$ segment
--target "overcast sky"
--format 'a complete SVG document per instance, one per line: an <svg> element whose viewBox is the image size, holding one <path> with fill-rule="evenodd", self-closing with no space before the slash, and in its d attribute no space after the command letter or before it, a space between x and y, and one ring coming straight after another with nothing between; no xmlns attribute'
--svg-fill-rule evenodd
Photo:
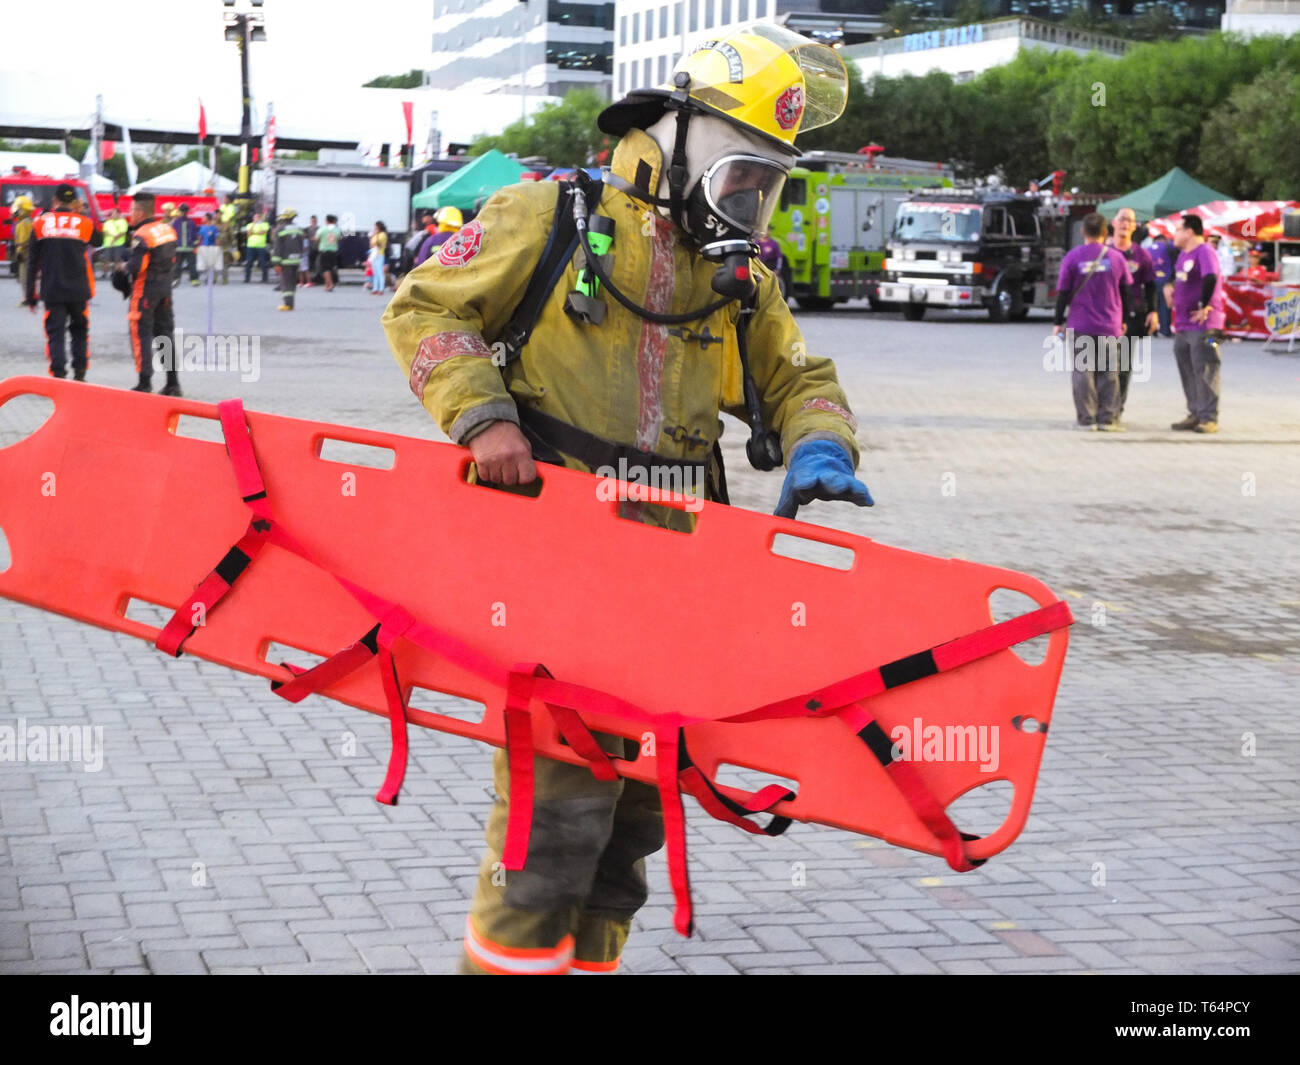
<svg viewBox="0 0 1300 1065"><path fill-rule="evenodd" d="M239 100L239 66L236 45L223 41L222 0L133 0L116 5L97 0L59 0L53 22L37 16L39 4L8 12L9 35L0 56L0 70L56 73L70 85L83 86L91 102L101 92L110 111L114 86L147 80L169 95L191 94L211 109L216 101L237 109ZM290 87L301 90L328 78L343 86L358 86L377 75L402 73L428 64L432 35L432 0L371 0L351 4L336 0L264 0L267 43L253 45L250 54L253 95L259 111ZM238 0L238 10L251 10L248 0ZM173 62L171 71L159 64L160 57ZM57 35L57 42L46 42L45 34Z"/></svg>

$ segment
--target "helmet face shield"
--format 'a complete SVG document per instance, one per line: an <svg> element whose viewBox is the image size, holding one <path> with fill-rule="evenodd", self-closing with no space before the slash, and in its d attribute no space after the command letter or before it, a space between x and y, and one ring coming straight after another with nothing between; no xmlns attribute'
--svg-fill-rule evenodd
<svg viewBox="0 0 1300 1065"><path fill-rule="evenodd" d="M754 238L766 229L779 198L786 176L786 169L770 159L754 155L728 155L712 163L701 178L700 188L710 211L734 233Z"/></svg>

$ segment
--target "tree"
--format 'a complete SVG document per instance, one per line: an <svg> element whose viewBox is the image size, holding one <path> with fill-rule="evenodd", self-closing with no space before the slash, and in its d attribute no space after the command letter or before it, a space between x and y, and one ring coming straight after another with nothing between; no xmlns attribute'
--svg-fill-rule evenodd
<svg viewBox="0 0 1300 1065"><path fill-rule="evenodd" d="M984 0L961 0L954 11L953 22L957 25L968 25L984 21L988 17Z"/></svg>
<svg viewBox="0 0 1300 1065"><path fill-rule="evenodd" d="M545 105L534 114L526 125L522 120L514 122L498 135L477 137L471 144L470 155L478 156L493 148L522 158L539 156L556 166L582 166L594 161L599 154L612 146L613 140L600 133L596 124L597 116L608 105L603 95L595 89L571 90L560 103Z"/></svg>
<svg viewBox="0 0 1300 1065"><path fill-rule="evenodd" d="M1146 41L1174 40L1181 36L1177 19L1164 5L1150 5L1131 23L1128 34L1133 40Z"/></svg>
<svg viewBox="0 0 1300 1065"><path fill-rule="evenodd" d="M364 83L362 87L393 88L415 88L424 86L425 71L418 68L413 68L406 74L383 76L377 77L368 82Z"/></svg>
<svg viewBox="0 0 1300 1065"><path fill-rule="evenodd" d="M1300 125L1300 75L1280 65L1232 91L1225 104L1207 117L1201 129L1199 156L1205 161L1204 178L1209 184L1244 199L1290 199L1300 197L1300 139L1295 134Z"/></svg>
<svg viewBox="0 0 1300 1065"><path fill-rule="evenodd" d="M895 35L907 34L913 31L921 22L920 11L916 4L901 0L892 4L884 10L880 17L885 24L889 26Z"/></svg>

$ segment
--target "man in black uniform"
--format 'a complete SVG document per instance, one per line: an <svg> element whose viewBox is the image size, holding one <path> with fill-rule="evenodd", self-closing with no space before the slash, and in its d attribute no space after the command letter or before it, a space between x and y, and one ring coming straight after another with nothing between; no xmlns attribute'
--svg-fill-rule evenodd
<svg viewBox="0 0 1300 1065"><path fill-rule="evenodd" d="M93 223L78 209L76 189L65 183L56 188L54 209L43 213L34 221L29 248L24 302L34 313L38 302L37 289L39 279L39 298L45 305L46 352L51 376L64 379L67 374L64 344L65 330L71 334L71 360L75 380L84 380L88 365L88 302L94 295L93 269L90 258L90 246L99 242Z"/></svg>
<svg viewBox="0 0 1300 1065"><path fill-rule="evenodd" d="M170 225L176 234L177 240L173 285L179 284L183 273L188 269L191 286L200 285L196 262L196 249L199 243L198 236L198 226L189 216L189 204L180 204L177 208L178 214Z"/></svg>
<svg viewBox="0 0 1300 1065"><path fill-rule="evenodd" d="M165 350L166 384L160 391L163 395L180 396L177 353L173 350L174 317L172 299L172 281L177 243L176 234L170 225L155 216L155 198L149 193L136 193L132 203L129 261L118 267L129 287L130 301L128 319L134 359L139 379L133 391L152 392L153 342L155 337L166 338L168 345Z"/></svg>

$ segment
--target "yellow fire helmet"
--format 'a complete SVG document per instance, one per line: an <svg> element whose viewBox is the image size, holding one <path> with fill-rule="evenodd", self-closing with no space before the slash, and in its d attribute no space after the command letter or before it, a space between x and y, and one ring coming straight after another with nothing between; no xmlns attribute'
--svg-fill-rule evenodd
<svg viewBox="0 0 1300 1065"><path fill-rule="evenodd" d="M603 111L597 122L602 132L620 136L632 128L646 129L670 109L682 108L721 117L743 130L755 133L790 155L799 155L794 145L795 134L830 124L842 114L847 100L848 80L843 61L835 50L777 25L757 24L722 39L707 41L677 63L668 85L635 91Z"/></svg>
<svg viewBox="0 0 1300 1065"><path fill-rule="evenodd" d="M28 197L24 195L20 195L13 200L11 207L12 212L16 214L21 211L26 211L30 213L34 210L33 201Z"/></svg>
<svg viewBox="0 0 1300 1065"><path fill-rule="evenodd" d="M435 215L435 220L438 232L455 232L463 226L463 216L461 210L453 206L446 206L438 210Z"/></svg>

